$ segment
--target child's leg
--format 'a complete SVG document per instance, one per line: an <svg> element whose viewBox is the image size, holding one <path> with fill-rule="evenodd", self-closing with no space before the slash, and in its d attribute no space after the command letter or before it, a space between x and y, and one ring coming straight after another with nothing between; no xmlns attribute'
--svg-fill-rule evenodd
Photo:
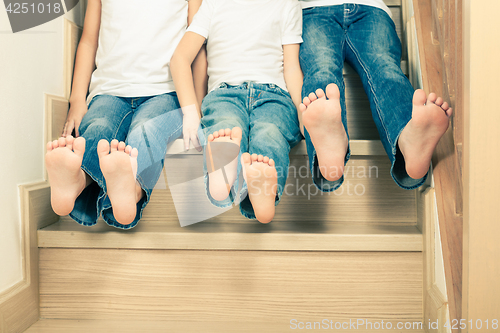
<svg viewBox="0 0 500 333"><path fill-rule="evenodd" d="M349 28L347 36L349 41L346 52L346 59L359 73L370 102L372 113L385 149L392 163L391 174L398 185L406 189L412 189L418 187L424 183L430 163L432 153L437 143L448 127L448 118L451 113L448 106L434 94L430 95L425 106L426 96L422 91L415 92L409 81L400 69L401 53L401 44L397 35L393 20L382 10L368 6L359 6L358 13L359 17Z"/></svg>
<svg viewBox="0 0 500 333"><path fill-rule="evenodd" d="M220 207L228 207L236 198L235 192L230 196L231 189L236 184L241 167L238 162L242 152L246 152L248 148L248 131L249 117L245 102L249 91L241 86L237 87L232 87L222 84L220 88L213 91L206 96L202 105L203 118L202 123L207 141L204 153L204 170L207 187L207 195L213 204Z"/></svg>
<svg viewBox="0 0 500 333"><path fill-rule="evenodd" d="M149 202L151 194L162 172L168 144L180 136L182 132L182 113L175 93L168 93L152 97L138 99L137 106L134 112L126 140L122 145L136 149L138 153L135 163L136 167L135 173L129 171L123 172L116 172L112 170L108 173L103 169L107 184L110 201L105 203L102 214L106 223L116 227L126 229L134 227L141 218L143 210ZM111 178L115 180L115 185L110 183ZM121 156L127 155L126 151Z"/></svg>
<svg viewBox="0 0 500 333"><path fill-rule="evenodd" d="M94 225L96 222L102 209L102 205L107 191L106 186L106 182L100 167L97 147L100 140L104 138L107 142L115 139L120 141L124 140L132 118L132 110L127 99L106 95L98 95L90 102L88 111L82 120L79 130L81 137L85 138L85 151L82 162L81 168L94 182L85 188L85 190L76 198L74 208L70 214L71 217L79 223L85 225Z"/></svg>
<svg viewBox="0 0 500 333"><path fill-rule="evenodd" d="M328 7L320 7L304 10L303 17L303 43L300 49L300 61L304 76L302 95L305 104L301 107L303 122L305 126L304 134L306 142L313 182L321 190L327 192L337 189L343 182L343 168L349 157L346 110L345 103L345 88L343 78L344 50L346 42L343 28L344 6L332 6ZM327 100L325 96L326 86L333 82L340 90Z"/></svg>
<svg viewBox="0 0 500 333"><path fill-rule="evenodd" d="M269 223L274 216L276 206L279 202L287 180L289 163L289 151L301 138L297 117L297 111L288 93L273 85L252 84L249 144L249 154L244 154L242 160L249 197L241 202L240 209L243 215L249 218L256 218L263 223Z"/></svg>

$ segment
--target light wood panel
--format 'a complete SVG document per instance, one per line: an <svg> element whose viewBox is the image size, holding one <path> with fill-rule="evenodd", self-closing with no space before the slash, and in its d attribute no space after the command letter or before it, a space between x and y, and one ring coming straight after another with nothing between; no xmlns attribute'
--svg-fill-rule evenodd
<svg viewBox="0 0 500 333"><path fill-rule="evenodd" d="M422 320L422 253L275 252L259 251L107 250L95 249L40 249L40 302L42 318L81 319L214 321L262 321L289 320L296 317L313 320L328 318L334 319L353 318L399 320Z"/></svg>
<svg viewBox="0 0 500 333"><path fill-rule="evenodd" d="M165 321L126 321L104 320L60 320L42 319L25 332L28 333L113 333L117 332L124 333L135 333L139 332L156 333L174 332L191 333L232 333L236 332L241 333L270 333L293 332L299 330L298 328L293 329L289 321L283 320L266 323L267 322L234 322L230 321L220 322L213 322ZM367 333L377 333L381 331L380 329L369 329L367 330L359 328L358 332ZM424 333L424 330L416 329L405 329L404 332L413 333ZM339 328L344 323L349 323L349 320L341 320L338 322L330 323L334 328L336 323ZM334 329L335 332L352 332L354 329ZM393 327L396 327L398 321L389 321ZM320 324L316 324L316 329L319 330ZM311 331L306 328L299 331ZM323 330L327 330L327 326L323 326ZM349 325L344 324L344 328Z"/></svg>
<svg viewBox="0 0 500 333"><path fill-rule="evenodd" d="M500 144L500 133L498 126L500 119L496 99L500 86L498 79L500 64L497 56L500 52L500 39L493 37L492 31L498 31L500 22L495 14L500 11L500 1L490 1L486 11L479 1L464 0L464 64L465 84L464 88L465 112L464 169L464 249L463 318L474 321L479 318L483 318L483 331L485 327L484 320L500 319L500 286L498 279L500 272L500 220L498 212L499 202L500 175L498 171ZM467 332L481 332L475 326Z"/></svg>
<svg viewBox="0 0 500 333"><path fill-rule="evenodd" d="M43 227L50 223L56 222L57 218L50 208L50 193L47 182L20 186L21 202L22 261L23 269L23 280L16 285L0 295L0 333L22 332L39 319L38 286L38 248L36 232L38 227Z"/></svg>

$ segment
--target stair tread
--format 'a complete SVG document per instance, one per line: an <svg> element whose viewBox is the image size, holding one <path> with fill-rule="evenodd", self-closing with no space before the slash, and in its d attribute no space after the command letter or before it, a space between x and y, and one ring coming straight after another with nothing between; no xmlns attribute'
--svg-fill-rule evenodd
<svg viewBox="0 0 500 333"><path fill-rule="evenodd" d="M259 250L282 251L422 251L422 235L415 225L378 224L354 225L346 223L275 223L264 225L255 222L245 223L233 223L203 222L186 227L180 227L179 224L156 222L139 223L136 227L130 230L122 230L106 225L101 219L94 227L86 227L78 224L67 217L63 217L58 222L38 231L39 247L90 248L164 249L201 250Z"/></svg>
<svg viewBox="0 0 500 333"><path fill-rule="evenodd" d="M41 319L27 330L26 333L86 333L90 332L99 333L103 333L120 332L124 333L149 332L147 333L182 332L186 333L195 332L215 332L219 333L248 332L270 332L274 333L285 332L291 332L290 323L285 321L279 322L254 322L249 323L239 322L208 322L204 321L200 322L166 321L128 321L106 320L70 320L48 319ZM420 333L425 331L422 329L409 329L403 331L410 333ZM363 330L358 331L366 333L379 332L380 330L373 329ZM349 322L349 319L342 320L337 318L333 321ZM334 329L337 332L346 332L351 330ZM398 321L389 321L395 325Z"/></svg>

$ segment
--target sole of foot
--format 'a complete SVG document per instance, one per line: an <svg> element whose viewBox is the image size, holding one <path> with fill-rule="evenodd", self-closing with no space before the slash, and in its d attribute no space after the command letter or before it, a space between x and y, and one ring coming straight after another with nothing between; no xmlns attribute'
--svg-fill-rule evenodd
<svg viewBox="0 0 500 333"><path fill-rule="evenodd" d="M330 181L336 181L342 177L344 170L344 163L348 145L347 135L342 122L340 99L340 93L337 85L333 84L329 84L326 88L326 95L322 88L304 98L302 103L299 108L302 113L302 121L309 134L316 151L320 171L324 178Z"/></svg>
<svg viewBox="0 0 500 333"><path fill-rule="evenodd" d="M75 138L69 136L65 138L63 137L48 143L45 159L46 166L51 187L51 204L55 213L61 216L68 215L73 210L74 204L76 199L85 188L86 184L86 176L84 172L81 168L82 161L85 150L85 139L82 137Z"/></svg>
<svg viewBox="0 0 500 333"><path fill-rule="evenodd" d="M107 193L110 199L114 216L120 224L127 225L133 222L136 216L137 190L136 186L137 162L138 150L130 146L126 146L124 142L118 142L118 140L112 140L111 144L106 140L99 140L97 151L101 170L106 181Z"/></svg>
<svg viewBox="0 0 500 333"><path fill-rule="evenodd" d="M245 153L241 157L244 178L247 184L249 197L253 207L257 220L262 223L267 223L271 222L275 214L275 201L277 190L277 173L274 161L267 156Z"/></svg>
<svg viewBox="0 0 500 333"><path fill-rule="evenodd" d="M437 144L448 128L449 124L449 120L452 114L452 109L447 102L444 102L442 98L433 93L426 96L425 92L420 89L414 92L413 101L413 105L412 118L401 133L398 143L400 149L404 157L406 166L406 170L409 176L414 179L419 179L425 176L429 169L432 155Z"/></svg>
<svg viewBox="0 0 500 333"><path fill-rule="evenodd" d="M215 200L220 201L224 200L229 196L230 190L236 179L237 175L238 158L242 136L242 130L237 126L232 129L227 128L219 130L208 136L208 143L207 147L208 151L206 163L209 175L209 191L211 195Z"/></svg>

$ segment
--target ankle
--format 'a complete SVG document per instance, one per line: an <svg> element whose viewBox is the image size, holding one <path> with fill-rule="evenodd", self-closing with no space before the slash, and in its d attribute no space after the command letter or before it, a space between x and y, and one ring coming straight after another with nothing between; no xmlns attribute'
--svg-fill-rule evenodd
<svg viewBox="0 0 500 333"><path fill-rule="evenodd" d="M137 203L145 196L145 192L142 188L139 183L136 182L136 186L135 190L136 194L136 203Z"/></svg>

